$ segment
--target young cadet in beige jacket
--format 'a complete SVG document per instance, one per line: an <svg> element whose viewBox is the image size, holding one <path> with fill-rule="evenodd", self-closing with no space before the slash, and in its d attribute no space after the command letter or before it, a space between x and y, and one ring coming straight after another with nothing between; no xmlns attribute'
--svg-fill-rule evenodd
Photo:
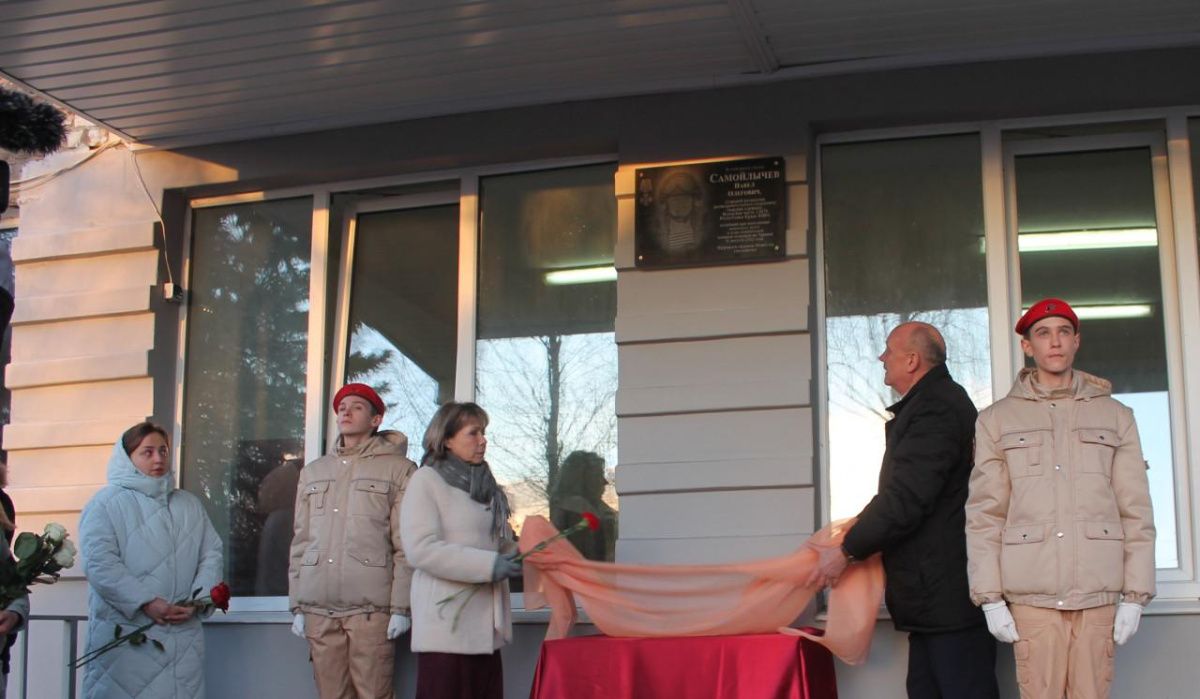
<svg viewBox="0 0 1200 699"><path fill-rule="evenodd" d="M1079 319L1067 303L1050 297L1033 305L1016 326L1023 349L1037 367L1021 371L1010 394L980 413L976 428L976 456L966 508L969 583L973 601L983 607L990 631L1002 642L1014 643L1018 682L1023 699L1088 699L1108 696L1113 672L1113 644L1122 645L1137 631L1142 610L1155 594L1154 527L1146 470L1133 411L1111 397L1111 383L1072 368L1080 344Z"/></svg>
<svg viewBox="0 0 1200 699"><path fill-rule="evenodd" d="M378 432L386 406L374 390L363 384L351 383L338 390L333 402L340 433L333 451L300 470L289 569L289 603L294 616L293 633L309 641L315 682L321 699L369 699L393 697L394 639L410 629L410 589L412 573L399 537L401 502L415 466L407 457L407 437L396 431Z"/></svg>

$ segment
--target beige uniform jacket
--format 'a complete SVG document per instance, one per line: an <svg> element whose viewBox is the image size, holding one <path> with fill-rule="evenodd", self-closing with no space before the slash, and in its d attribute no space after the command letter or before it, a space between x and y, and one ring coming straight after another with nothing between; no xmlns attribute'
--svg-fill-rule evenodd
<svg viewBox="0 0 1200 699"><path fill-rule="evenodd" d="M407 485L417 466L407 458L407 438L400 432L382 431L355 449L336 447L332 453L314 461L301 470L296 496L293 540L290 549L289 578L289 607L294 614L300 611L336 617L369 612L408 613L412 573L399 536L401 506Z"/></svg>
<svg viewBox="0 0 1200 699"><path fill-rule="evenodd" d="M980 413L976 427L975 466L970 479L966 513L969 582L972 600L977 604L1005 599L1012 603L1064 610L1078 610L1124 601L1146 604L1155 594L1154 527L1145 463L1132 410L1111 397L1111 383L1075 369L1071 387L1048 393L1034 383L1035 369L1022 370L1010 394Z"/></svg>

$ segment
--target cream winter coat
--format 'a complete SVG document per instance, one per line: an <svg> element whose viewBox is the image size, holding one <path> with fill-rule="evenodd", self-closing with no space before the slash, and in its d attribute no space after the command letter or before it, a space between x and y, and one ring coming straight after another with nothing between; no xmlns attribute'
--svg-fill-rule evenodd
<svg viewBox="0 0 1200 699"><path fill-rule="evenodd" d="M289 609L294 613L302 611L337 617L378 611L391 614L408 613L412 572L399 537L400 514L405 489L416 467L407 457L407 437L398 431L380 431L355 448L335 447L335 451L307 465L301 470L297 491L289 570Z"/></svg>
<svg viewBox="0 0 1200 699"><path fill-rule="evenodd" d="M414 568L412 595L413 621L411 647L414 652L442 652L464 654L488 654L510 642L512 637L508 580L494 584L490 582L497 551L515 548L510 536L505 537L503 546L491 536L492 516L486 505L472 500L466 492L448 485L433 467L421 467L410 481L401 518L400 532L410 562ZM483 585L466 603L455 631L451 628L462 597L439 610L437 602L477 583Z"/></svg>
<svg viewBox="0 0 1200 699"><path fill-rule="evenodd" d="M1009 395L980 413L976 427L976 456L965 510L971 597L976 604L1004 599L1012 603L1063 610L1083 609L1126 601L1145 605L1155 594L1154 527L1145 463L1132 410L1111 398L1111 383L1075 369L1071 388L1045 394L1033 381L1034 369L1023 369Z"/></svg>

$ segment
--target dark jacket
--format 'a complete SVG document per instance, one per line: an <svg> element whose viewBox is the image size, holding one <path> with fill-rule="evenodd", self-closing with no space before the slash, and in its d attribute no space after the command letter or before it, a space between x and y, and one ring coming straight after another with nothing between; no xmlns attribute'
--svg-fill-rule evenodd
<svg viewBox="0 0 1200 699"><path fill-rule="evenodd" d="M973 461L974 424L978 412L963 388L953 381L946 366L940 364L919 380L901 400L888 409L894 416L886 425L886 449L881 467L878 493L859 515L844 542L845 551L859 560L882 550L886 579L886 603L897 630L926 633L948 632L985 624L984 616L971 602L968 590L964 508Z"/></svg>
<svg viewBox="0 0 1200 699"><path fill-rule="evenodd" d="M15 508L11 497L0 487L0 505L11 524L16 524L16 517ZM10 547L10 549L15 535L15 530L3 530L3 535Z"/></svg>
<svg viewBox="0 0 1200 699"><path fill-rule="evenodd" d="M7 676L10 671L11 648L15 643L17 639L16 633L9 633L5 642L0 640L0 672ZM0 504L9 522L15 524L16 520L15 508L10 496L4 490L0 488ZM3 530L3 535L10 549L16 531ZM8 313L11 317L11 297L10 297ZM0 319L3 315L2 308L0 308Z"/></svg>

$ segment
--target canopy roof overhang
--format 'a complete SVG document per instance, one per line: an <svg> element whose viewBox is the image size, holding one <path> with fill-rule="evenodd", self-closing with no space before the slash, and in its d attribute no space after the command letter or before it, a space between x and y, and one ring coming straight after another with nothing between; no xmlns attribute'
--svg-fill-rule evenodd
<svg viewBox="0 0 1200 699"><path fill-rule="evenodd" d="M508 107L739 84L886 68L1200 44L1200 5L1193 0L850 0L816 3L776 0L426 0L402 3L385 0L21 0L0 4L0 73L129 138L159 148L201 145Z"/></svg>

